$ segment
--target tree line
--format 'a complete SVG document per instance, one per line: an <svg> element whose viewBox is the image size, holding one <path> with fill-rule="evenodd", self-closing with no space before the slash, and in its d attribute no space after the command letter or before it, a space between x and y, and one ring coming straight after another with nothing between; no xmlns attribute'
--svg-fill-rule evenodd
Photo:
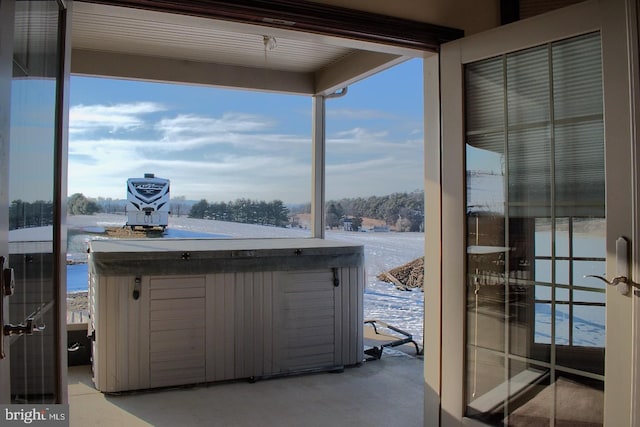
<svg viewBox="0 0 640 427"><path fill-rule="evenodd" d="M288 225L289 221L289 210L281 200L274 200L270 202L247 199L237 199L236 201L208 203L206 199L203 199L192 206L188 216L192 218L207 219L274 226L281 227Z"/></svg>
<svg viewBox="0 0 640 427"><path fill-rule="evenodd" d="M354 225L365 217L384 221L387 225L392 226L398 231L424 231L424 191L409 192L395 193L384 196L373 196L366 198L345 198L338 200L333 200L326 203L325 218L328 227L340 227L346 217L356 221Z"/></svg>
<svg viewBox="0 0 640 427"><path fill-rule="evenodd" d="M24 228L48 226L54 224L53 215L53 205L52 201L42 201L26 202L18 199L11 202L9 209L9 229L11 230Z"/></svg>
<svg viewBox="0 0 640 427"><path fill-rule="evenodd" d="M32 202L26 202L20 199L13 200L9 207L9 230L25 228L48 226L54 224L53 214L54 206L52 201L45 201L39 200ZM91 215L102 211L101 207L93 200L87 198L79 192L69 197L67 201L67 213L71 215Z"/></svg>
<svg viewBox="0 0 640 427"><path fill-rule="evenodd" d="M345 219L351 220L353 229L358 230L363 217L381 220L399 231L422 231L424 219L424 191L415 191L364 198L346 198L328 201L325 206L326 224L331 228L342 227ZM270 202L247 199L239 199L235 201L210 203L203 199L195 203L186 200L182 195L172 200L171 213L178 216L186 214L191 218L214 219L218 220L276 226L282 227L290 223L290 215L298 213L311 213L310 203L286 207L282 201L276 200ZM26 202L19 199L12 201L9 211L10 229L45 226L53 224L53 203L49 201ZM125 201L100 198L96 199L87 198L82 193L75 193L68 198L67 212L71 215L89 215L101 212L111 213L122 212Z"/></svg>

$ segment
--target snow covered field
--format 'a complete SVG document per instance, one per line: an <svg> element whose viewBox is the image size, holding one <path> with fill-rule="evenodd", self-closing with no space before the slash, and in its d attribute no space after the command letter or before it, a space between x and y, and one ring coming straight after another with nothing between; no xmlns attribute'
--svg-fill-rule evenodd
<svg viewBox="0 0 640 427"><path fill-rule="evenodd" d="M423 342L424 295L420 290L406 291L397 290L393 285L377 280L375 275L413 260L424 254L424 233L366 232L346 232L333 230L326 233L326 239L364 244L365 252L366 286L364 298L364 319L378 319L412 333L417 342ZM207 220L183 218L171 218L165 238L207 237L218 238L310 237L309 230L280 228ZM571 334L574 345L603 347L605 338L605 307L574 307L572 333L570 333L569 313L566 304L556 306L555 321L556 343L567 344ZM91 238L100 238L98 234L78 233L81 229L98 231L104 227L122 226L126 220L124 216L112 215L96 215L92 216L70 216L68 222L70 231L69 258L82 262L86 257L86 239ZM550 343L553 316L549 305L536 304L535 341L541 343ZM68 292L87 290L86 264L68 266ZM541 271L544 265L536 270L536 275L550 278L550 272ZM581 246L597 245L581 240ZM542 233L537 239L549 238ZM605 266L595 263L595 269ZM601 274L594 270L585 273Z"/></svg>
<svg viewBox="0 0 640 427"><path fill-rule="evenodd" d="M377 280L376 275L383 271L393 268L424 255L424 233L360 232L329 231L325 234L327 239L362 244L365 249L365 266L367 279L364 300L364 319L377 319L398 327L412 334L417 342L422 342L423 332L423 294L420 290L406 291L397 290L394 286ZM215 238L257 238L310 237L310 231L303 229L289 229L225 222L221 221L171 217L164 238L210 237ZM86 259L86 241L90 238L100 238L98 234L92 234L106 227L122 226L126 221L125 216L100 214L91 216L68 216L68 226L71 231L69 241L69 258L81 262ZM87 290L86 264L69 265L68 274L68 292ZM84 230L89 233L77 232Z"/></svg>

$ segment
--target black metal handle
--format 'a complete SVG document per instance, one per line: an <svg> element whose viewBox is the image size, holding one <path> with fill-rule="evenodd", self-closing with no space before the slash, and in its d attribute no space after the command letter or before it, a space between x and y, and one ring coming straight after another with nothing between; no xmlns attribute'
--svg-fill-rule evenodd
<svg viewBox="0 0 640 427"><path fill-rule="evenodd" d="M11 324L4 325L3 330L4 336L27 335L31 335L35 332L40 332L46 328L43 326L39 326L35 324L33 318L27 318L24 323L19 324L15 325Z"/></svg>

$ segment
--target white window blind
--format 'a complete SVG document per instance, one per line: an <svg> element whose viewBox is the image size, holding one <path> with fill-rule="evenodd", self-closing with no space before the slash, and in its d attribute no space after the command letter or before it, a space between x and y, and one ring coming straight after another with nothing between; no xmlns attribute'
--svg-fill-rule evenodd
<svg viewBox="0 0 640 427"><path fill-rule="evenodd" d="M597 32L481 61L465 66L466 132L467 145L504 156L502 173L506 177L505 198L510 216L549 217L553 208L556 216L604 216L604 138L603 129L600 37Z"/></svg>

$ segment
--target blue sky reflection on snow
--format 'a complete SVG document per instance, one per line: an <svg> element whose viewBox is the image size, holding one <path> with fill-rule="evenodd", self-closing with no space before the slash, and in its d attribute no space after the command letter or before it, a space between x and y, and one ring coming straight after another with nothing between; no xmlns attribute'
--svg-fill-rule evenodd
<svg viewBox="0 0 640 427"><path fill-rule="evenodd" d="M212 201L228 201L242 197L263 200L280 199L288 203L309 202L311 195L311 118L312 99L308 97L191 86L102 79L74 76L71 82L68 194L80 192L90 197L124 198L125 179L149 172L172 180L172 195ZM419 189L423 186L423 115L422 60L415 59L350 86L346 97L327 100L327 198L379 195Z"/></svg>

